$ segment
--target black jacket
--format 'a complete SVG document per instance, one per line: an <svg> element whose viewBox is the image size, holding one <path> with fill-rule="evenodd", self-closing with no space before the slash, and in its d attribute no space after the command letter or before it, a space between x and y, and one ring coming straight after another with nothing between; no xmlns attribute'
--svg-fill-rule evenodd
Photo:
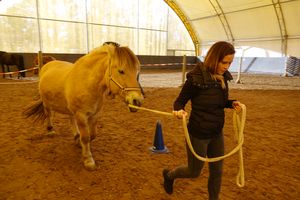
<svg viewBox="0 0 300 200"><path fill-rule="evenodd" d="M232 108L232 102L235 100L228 100L228 85L227 81L233 79L229 71L227 71L223 74L226 87L225 89L222 88L220 83L212 78L209 73L204 67L202 63L199 63L192 71L187 74L187 79L179 95L174 103L174 110L178 110L183 109L188 101L191 100L191 104L192 108L188 124L188 129L190 134L200 139L206 139L213 138L221 133L224 125L224 121L225 115L224 108Z"/></svg>

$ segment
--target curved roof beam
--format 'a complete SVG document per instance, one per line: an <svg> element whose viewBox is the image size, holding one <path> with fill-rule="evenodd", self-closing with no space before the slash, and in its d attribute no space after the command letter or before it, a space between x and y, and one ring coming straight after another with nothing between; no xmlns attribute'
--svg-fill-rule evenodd
<svg viewBox="0 0 300 200"><path fill-rule="evenodd" d="M218 1L219 0L209 0L210 3L214 9L218 17L221 22L225 32L228 40L233 43L234 43L234 39L231 29L224 13L223 10L220 5Z"/></svg>
<svg viewBox="0 0 300 200"><path fill-rule="evenodd" d="M183 23L187 30L194 44L195 48L195 52L196 56L200 55L200 43L197 36L196 32L192 26L188 19L184 13L176 3L175 1L171 0L164 0L174 11Z"/></svg>
<svg viewBox="0 0 300 200"><path fill-rule="evenodd" d="M286 56L287 54L287 34L285 22L282 11L281 4L279 0L272 0L272 2L277 18L280 31L281 37L281 50L283 55Z"/></svg>

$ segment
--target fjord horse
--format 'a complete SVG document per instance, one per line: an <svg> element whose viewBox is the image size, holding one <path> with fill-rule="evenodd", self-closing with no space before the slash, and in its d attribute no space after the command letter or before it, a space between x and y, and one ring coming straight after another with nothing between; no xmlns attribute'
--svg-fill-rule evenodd
<svg viewBox="0 0 300 200"><path fill-rule="evenodd" d="M55 60L56 60L56 58L52 56L47 55L43 55L42 58L42 66L43 66L49 62ZM37 55L33 61L33 65L35 66L38 66L39 64L39 60ZM34 74L38 74L38 69L35 69L34 72Z"/></svg>
<svg viewBox="0 0 300 200"><path fill-rule="evenodd" d="M2 68L3 76L4 79L5 77L5 66L7 67L7 71L10 72L10 70L9 66L17 66L18 70L20 71L25 70L24 63L24 59L22 55L12 53L8 53L3 51L0 51L0 64ZM23 77L25 77L25 72L21 72L19 73L18 74L18 78L20 74ZM11 74L10 75L11 77Z"/></svg>
<svg viewBox="0 0 300 200"><path fill-rule="evenodd" d="M39 90L40 98L35 102L24 110L24 114L28 117L32 117L36 120L47 120L47 126L48 134L54 134L51 117L54 111L70 116L75 141L81 145L82 151L83 162L86 169L93 170L96 166L90 149L91 141L95 138L96 130L96 123L102 106L105 95L113 96L117 95L121 96L126 104L131 104L141 106L143 100L143 96L137 78L140 66L137 56L127 47L121 47L113 43L106 43L102 46L95 49L88 54L78 59L74 64L62 61L52 61L43 66L40 73ZM136 112L136 109L128 108L132 112Z"/></svg>

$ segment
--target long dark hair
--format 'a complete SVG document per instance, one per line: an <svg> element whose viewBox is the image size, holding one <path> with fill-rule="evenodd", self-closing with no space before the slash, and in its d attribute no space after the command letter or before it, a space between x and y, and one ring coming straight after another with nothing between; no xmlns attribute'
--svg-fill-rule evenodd
<svg viewBox="0 0 300 200"><path fill-rule="evenodd" d="M235 54L235 50L233 45L227 42L223 41L220 41L213 44L207 53L204 60L204 66L208 68L209 72L212 74L216 74L217 72L218 63L222 61L225 56Z"/></svg>

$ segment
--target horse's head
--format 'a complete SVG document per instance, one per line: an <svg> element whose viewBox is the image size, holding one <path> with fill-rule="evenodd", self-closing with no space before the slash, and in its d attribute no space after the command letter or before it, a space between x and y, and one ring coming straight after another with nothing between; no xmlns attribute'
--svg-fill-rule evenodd
<svg viewBox="0 0 300 200"><path fill-rule="evenodd" d="M42 55L42 64L44 65L49 62L57 59L51 56L44 55L43 57ZM37 55L33 61L33 63L35 66L39 64L39 58Z"/></svg>
<svg viewBox="0 0 300 200"><path fill-rule="evenodd" d="M3 55L7 52L1 51L0 52L0 59L2 56Z"/></svg>
<svg viewBox="0 0 300 200"><path fill-rule="evenodd" d="M127 104L131 104L137 106L141 106L143 102L142 88L138 81L138 75L140 68L140 64L138 59L136 55L127 47L120 47L114 43L109 43L104 45L107 46L109 54L109 61L105 76L106 76L106 81L109 93L112 95L118 95L122 96ZM130 107L130 112L136 112L137 110Z"/></svg>

